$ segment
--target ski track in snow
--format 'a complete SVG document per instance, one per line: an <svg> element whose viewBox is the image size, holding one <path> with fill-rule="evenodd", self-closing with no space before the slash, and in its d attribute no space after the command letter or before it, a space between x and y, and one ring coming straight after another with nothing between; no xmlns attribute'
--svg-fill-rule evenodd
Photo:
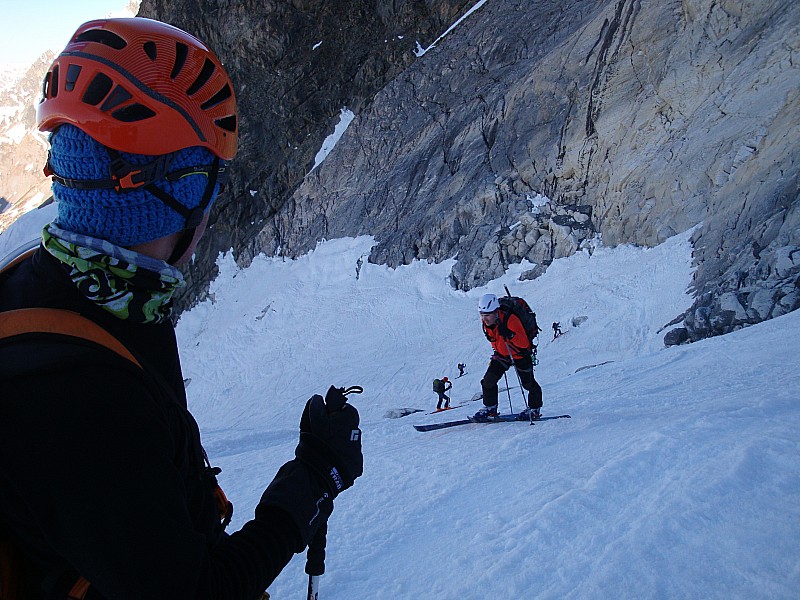
<svg viewBox="0 0 800 600"><path fill-rule="evenodd" d="M327 242L295 261L258 257L248 269L238 270L230 257L220 258L220 275L212 286L213 298L182 316L178 329L191 406L200 423L211 460L223 467L222 484L237 506L234 529L252 516L253 507L277 468L293 455L300 413L307 398L329 386L363 385L365 393L353 400L362 415L365 473L337 502L330 524L326 573L321 583L325 599L375 597L457 599L472 598L796 598L800 583L800 521L796 360L800 315L793 314L719 338L664 350L662 326L690 305L691 250L686 233L650 250L625 246L558 260L536 281L518 282L522 264L491 285L463 294L446 284L452 260L436 265L417 263L396 269L365 263L356 280L356 261L370 250L371 238ZM482 404L472 402L490 354L474 305L486 290L502 294L503 284L532 303L542 328L537 376L544 389L545 414L571 413L573 419L529 424L468 425L434 432L416 433L412 424L464 418ZM405 407L432 410L436 401L430 381L445 374L453 379L452 402L465 406L442 414L384 418L386 412ZM297 556L269 589L275 598L299 597L305 590L304 556ZM500 410L523 407L513 370L509 392L500 392ZM551 342L550 323L559 321L569 334ZM466 362L468 373L456 380L458 362ZM576 328L571 321L576 317L588 317Z"/></svg>

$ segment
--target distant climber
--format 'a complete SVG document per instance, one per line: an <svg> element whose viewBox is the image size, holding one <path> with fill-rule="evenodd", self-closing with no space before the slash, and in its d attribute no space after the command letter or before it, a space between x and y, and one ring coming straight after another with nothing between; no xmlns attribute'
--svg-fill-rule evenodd
<svg viewBox="0 0 800 600"><path fill-rule="evenodd" d="M452 382L450 382L446 376L441 379L434 379L433 384L433 391L438 394L437 410L440 410L449 408L450 397L446 395L446 392L452 388Z"/></svg>

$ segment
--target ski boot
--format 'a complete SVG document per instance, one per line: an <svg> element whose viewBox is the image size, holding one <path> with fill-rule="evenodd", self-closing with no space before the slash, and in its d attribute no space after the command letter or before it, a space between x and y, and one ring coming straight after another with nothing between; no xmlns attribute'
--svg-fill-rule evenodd
<svg viewBox="0 0 800 600"><path fill-rule="evenodd" d="M472 418L473 421L478 422L486 422L493 418L498 417L497 404L492 406L485 406L481 409L475 413L475 414Z"/></svg>
<svg viewBox="0 0 800 600"><path fill-rule="evenodd" d="M541 408L526 408L517 415L517 420L525 421L532 420L538 420L541 416Z"/></svg>

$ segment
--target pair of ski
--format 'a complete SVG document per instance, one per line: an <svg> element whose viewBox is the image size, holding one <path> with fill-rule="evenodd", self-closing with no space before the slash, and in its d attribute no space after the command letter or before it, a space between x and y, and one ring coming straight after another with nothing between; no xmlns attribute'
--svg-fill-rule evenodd
<svg viewBox="0 0 800 600"><path fill-rule="evenodd" d="M420 425L413 425L417 431L433 431L463 425L474 423L479 424L517 422L528 422L527 418L521 418L516 414L498 415L485 421L477 421L470 417L466 419L445 422ZM542 421L566 418L572 418L567 413L562 415L548 416L541 417L537 419L533 419L532 423Z"/></svg>

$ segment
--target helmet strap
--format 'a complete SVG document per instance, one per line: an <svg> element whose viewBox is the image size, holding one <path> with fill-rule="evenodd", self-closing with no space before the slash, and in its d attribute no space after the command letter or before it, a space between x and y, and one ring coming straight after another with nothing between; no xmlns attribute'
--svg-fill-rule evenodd
<svg viewBox="0 0 800 600"><path fill-rule="evenodd" d="M175 264L183 255L188 249L194 237L196 228L182 230L179 240L169 258L167 259L167 263L174 266Z"/></svg>
<svg viewBox="0 0 800 600"><path fill-rule="evenodd" d="M111 178L101 180L81 180L62 177L53 172L49 156L43 173L65 187L90 190L114 188L119 192L139 188L145 190L183 217L185 222L180 239L167 262L173 264L184 254L191 244L196 230L202 221L206 210L210 204L217 184L223 189L227 182L227 165L215 155L211 165L187 167L173 171L169 170L175 153L160 156L145 165L133 165L124 159L119 151L105 146L111 161L110 172ZM197 207L191 209L178 202L172 195L155 185L155 181L163 179L175 181L182 177L196 174L206 174L207 181L201 201Z"/></svg>
<svg viewBox="0 0 800 600"><path fill-rule="evenodd" d="M186 224L181 236L167 261L170 264L174 264L180 259L190 246L197 228L202 221L205 212L211 201L220 171L220 159L215 157L210 170L203 196L199 205L193 209L188 209L179 203L170 195L152 184L145 186L146 190L154 195L184 216L186 220ZM181 210L176 209L172 203L177 204Z"/></svg>
<svg viewBox="0 0 800 600"><path fill-rule="evenodd" d="M220 167L220 159L215 156L210 168L205 171L207 175L207 181L201 201L197 207L190 209L179 202L170 194L155 185L153 178L145 182L142 188L157 198L164 204L182 216L186 221L180 237L167 262L174 265L184 254L191 245L197 228L203 220L204 213L211 201L220 173L225 173L225 167ZM115 149L106 148L112 160L112 178L116 177L124 171L130 171L131 167ZM154 165L159 179L170 176L165 173L171 163L173 155L167 155L160 157L147 166ZM190 168L171 174L175 179L198 170ZM161 167L162 159L165 165Z"/></svg>

